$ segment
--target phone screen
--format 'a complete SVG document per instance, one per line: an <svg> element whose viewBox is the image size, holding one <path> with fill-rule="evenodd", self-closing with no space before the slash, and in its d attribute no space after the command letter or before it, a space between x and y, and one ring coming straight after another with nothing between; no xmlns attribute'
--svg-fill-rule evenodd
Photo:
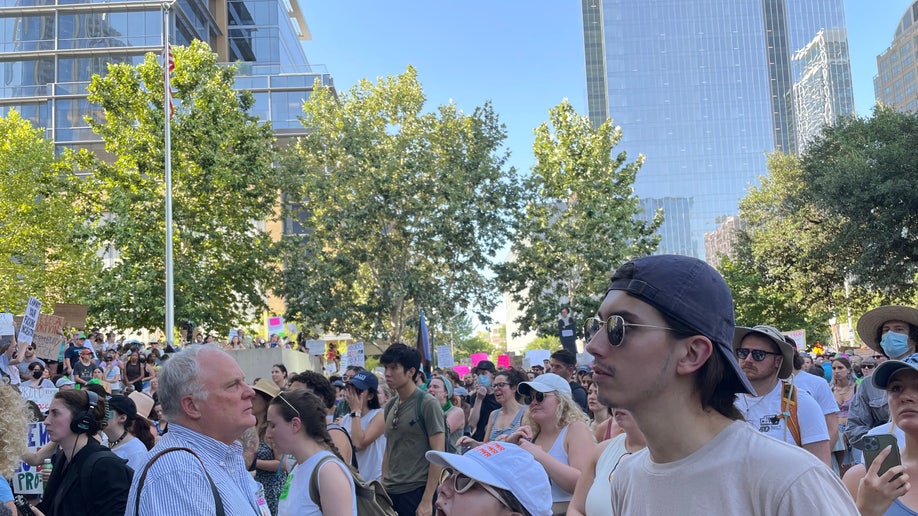
<svg viewBox="0 0 918 516"><path fill-rule="evenodd" d="M880 434L876 435L868 435L863 438L864 446L865 467L869 469L878 454L888 446L892 447L890 454L885 458L878 471L878 476L881 476L893 467L901 464L901 459L897 440L895 436L890 434Z"/></svg>

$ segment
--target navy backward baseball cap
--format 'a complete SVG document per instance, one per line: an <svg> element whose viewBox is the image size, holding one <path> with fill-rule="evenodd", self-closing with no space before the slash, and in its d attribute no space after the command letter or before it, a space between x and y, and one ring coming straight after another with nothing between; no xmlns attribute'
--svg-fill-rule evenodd
<svg viewBox="0 0 918 516"><path fill-rule="evenodd" d="M729 287L719 272L704 261L691 257L675 255L655 255L632 260L619 267L613 275L606 293L613 290L620 290L651 305L668 318L710 339L721 356L725 365L723 382L732 388L733 392L755 394L734 356L733 343L735 326L733 301Z"/></svg>

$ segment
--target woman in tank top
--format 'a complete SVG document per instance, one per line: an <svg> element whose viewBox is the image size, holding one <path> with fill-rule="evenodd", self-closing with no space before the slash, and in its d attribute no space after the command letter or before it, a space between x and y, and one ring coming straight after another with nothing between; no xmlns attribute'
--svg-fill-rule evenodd
<svg viewBox="0 0 918 516"><path fill-rule="evenodd" d="M500 404L501 408L493 411L490 415L485 431L485 442L497 440L501 436L507 436L511 434L521 426L526 406L520 403L517 391L519 384L527 379L523 373L514 369L499 372L495 377L493 385L495 400ZM474 448L484 444L466 436L459 439L458 443L461 447Z"/></svg>
<svg viewBox="0 0 918 516"><path fill-rule="evenodd" d="M577 482L596 444L588 428L586 415L573 400L569 383L556 374L548 373L539 376L533 381L520 383L518 390L529 408L524 418L524 425L507 437L506 441L516 444L530 453L544 468L550 479L553 514L565 514Z"/></svg>

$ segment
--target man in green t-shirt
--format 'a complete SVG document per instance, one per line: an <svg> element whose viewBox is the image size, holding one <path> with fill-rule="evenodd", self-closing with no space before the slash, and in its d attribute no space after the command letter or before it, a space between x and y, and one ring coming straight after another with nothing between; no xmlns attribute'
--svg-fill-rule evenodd
<svg viewBox="0 0 918 516"><path fill-rule="evenodd" d="M379 362L385 369L385 381L398 394L385 405L385 435L387 440L382 469L384 485L399 516L430 516L433 511L433 498L437 488L441 468L426 461L425 454L428 450L445 450L445 433L443 412L436 399L418 388L412 380L422 363L418 351L403 344L394 344L385 351Z"/></svg>

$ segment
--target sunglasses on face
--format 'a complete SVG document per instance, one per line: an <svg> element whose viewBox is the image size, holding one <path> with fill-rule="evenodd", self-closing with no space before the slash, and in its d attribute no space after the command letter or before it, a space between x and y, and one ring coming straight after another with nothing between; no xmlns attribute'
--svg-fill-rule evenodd
<svg viewBox="0 0 918 516"><path fill-rule="evenodd" d="M453 480L453 491L457 494L462 494L467 492L475 486L478 485L495 498L505 507L512 511L515 510L493 487L449 468L444 468L441 473L440 484L444 484L451 479Z"/></svg>
<svg viewBox="0 0 918 516"><path fill-rule="evenodd" d="M524 404L529 405L534 401L541 403L544 401L547 396L551 396L551 393L545 393L536 391L532 394L523 396Z"/></svg>
<svg viewBox="0 0 918 516"><path fill-rule="evenodd" d="M864 369L871 369L875 368L875 365L873 364L862 364L861 368Z"/></svg>
<svg viewBox="0 0 918 516"><path fill-rule="evenodd" d="M584 334L588 343L605 326L609 344L613 347L618 347L622 345L625 337L625 331L627 327L654 329L670 331L675 331L670 328L658 326L628 323L619 315L612 315L604 321L598 317L594 316L586 321L584 327Z"/></svg>
<svg viewBox="0 0 918 516"><path fill-rule="evenodd" d="M774 355L781 356L781 353L774 352L770 352L762 350L754 349L756 350L751 350L747 348L736 348L735 351L736 357L740 360L744 360L751 354L754 361L759 362L764 361L767 355Z"/></svg>

